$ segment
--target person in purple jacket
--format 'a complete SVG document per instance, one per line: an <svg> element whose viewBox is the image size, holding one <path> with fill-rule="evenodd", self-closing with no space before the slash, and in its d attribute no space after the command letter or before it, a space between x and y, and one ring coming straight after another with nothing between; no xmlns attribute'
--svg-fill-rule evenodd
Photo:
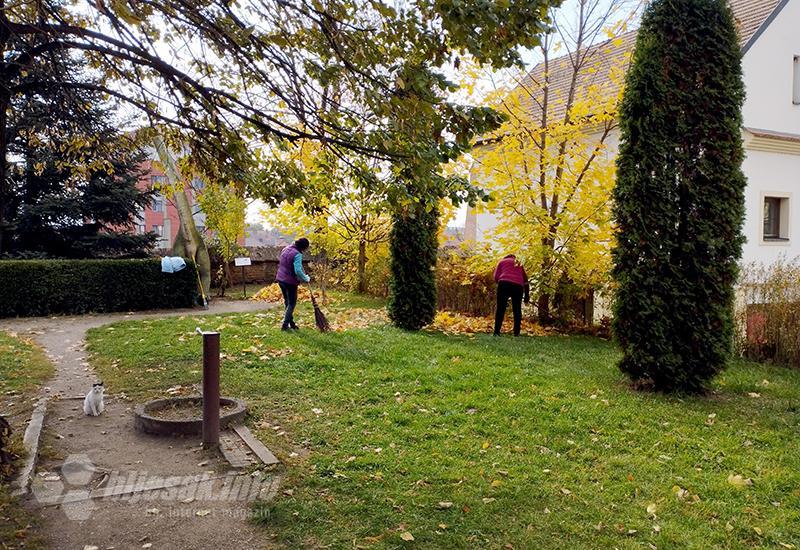
<svg viewBox="0 0 800 550"><path fill-rule="evenodd" d="M299 330L293 319L293 314L297 301L297 293L298 285L302 282L309 283L310 277L304 272L302 264L303 252L309 248L310 244L308 238L300 238L291 245L284 248L279 257L279 263L276 275L276 280L281 289L285 305L285 314L281 330Z"/></svg>
<svg viewBox="0 0 800 550"><path fill-rule="evenodd" d="M514 322L514 336L519 336L521 327L522 307L522 302L529 303L529 282L524 268L517 260L515 254L508 254L498 264L494 273L494 279L497 284L497 303L494 330L494 335L499 337L507 306L508 300L511 297Z"/></svg>

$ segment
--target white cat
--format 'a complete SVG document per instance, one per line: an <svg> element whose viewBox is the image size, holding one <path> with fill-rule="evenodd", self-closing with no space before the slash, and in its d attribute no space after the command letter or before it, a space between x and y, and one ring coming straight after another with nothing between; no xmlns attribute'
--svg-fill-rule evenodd
<svg viewBox="0 0 800 550"><path fill-rule="evenodd" d="M103 394L104 388L102 381L97 383L93 384L92 388L86 395L83 408L86 415L93 416L98 416L103 412L104 408Z"/></svg>

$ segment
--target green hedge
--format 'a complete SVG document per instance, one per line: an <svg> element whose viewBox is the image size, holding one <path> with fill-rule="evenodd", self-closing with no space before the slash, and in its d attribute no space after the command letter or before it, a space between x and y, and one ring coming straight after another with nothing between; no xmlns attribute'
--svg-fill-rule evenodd
<svg viewBox="0 0 800 550"><path fill-rule="evenodd" d="M107 312L191 307L196 303L197 291L197 278L194 265L188 262L185 269L177 273L161 273L160 259L132 259L124 260L0 260L0 317L29 316L56 314L78 314L90 312Z"/></svg>

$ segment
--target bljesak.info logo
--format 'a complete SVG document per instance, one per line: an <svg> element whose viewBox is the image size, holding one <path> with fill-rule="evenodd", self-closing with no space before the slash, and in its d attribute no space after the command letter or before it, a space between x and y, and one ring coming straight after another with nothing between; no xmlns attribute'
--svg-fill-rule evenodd
<svg viewBox="0 0 800 550"><path fill-rule="evenodd" d="M196 475L172 476L156 476L140 471L106 471L96 467L86 454L75 454L67 457L59 469L61 474L53 472L42 472L32 481L31 488L32 496L40 506L60 506L68 520L84 521L90 518L94 510L104 502L121 502L134 505L139 504L146 508L146 514L161 514L157 504L182 506L170 506L169 515L181 517L216 515L250 517L257 511L248 505L256 500L269 500L276 494L280 481L278 477L260 472L249 474L208 472Z"/></svg>

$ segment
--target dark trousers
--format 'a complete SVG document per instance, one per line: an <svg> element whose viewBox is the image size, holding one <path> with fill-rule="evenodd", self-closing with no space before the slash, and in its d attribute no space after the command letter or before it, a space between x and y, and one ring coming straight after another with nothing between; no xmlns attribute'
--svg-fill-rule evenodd
<svg viewBox="0 0 800 550"><path fill-rule="evenodd" d="M497 304L494 331L495 336L500 334L509 298L511 298L514 321L514 335L519 337L521 325L522 306L524 286L505 281L500 281L497 287Z"/></svg>
<svg viewBox="0 0 800 550"><path fill-rule="evenodd" d="M298 286L284 282L278 281L279 286L282 292L285 305L285 313L283 323L284 328L296 326L293 318L293 314L297 301L297 292Z"/></svg>

